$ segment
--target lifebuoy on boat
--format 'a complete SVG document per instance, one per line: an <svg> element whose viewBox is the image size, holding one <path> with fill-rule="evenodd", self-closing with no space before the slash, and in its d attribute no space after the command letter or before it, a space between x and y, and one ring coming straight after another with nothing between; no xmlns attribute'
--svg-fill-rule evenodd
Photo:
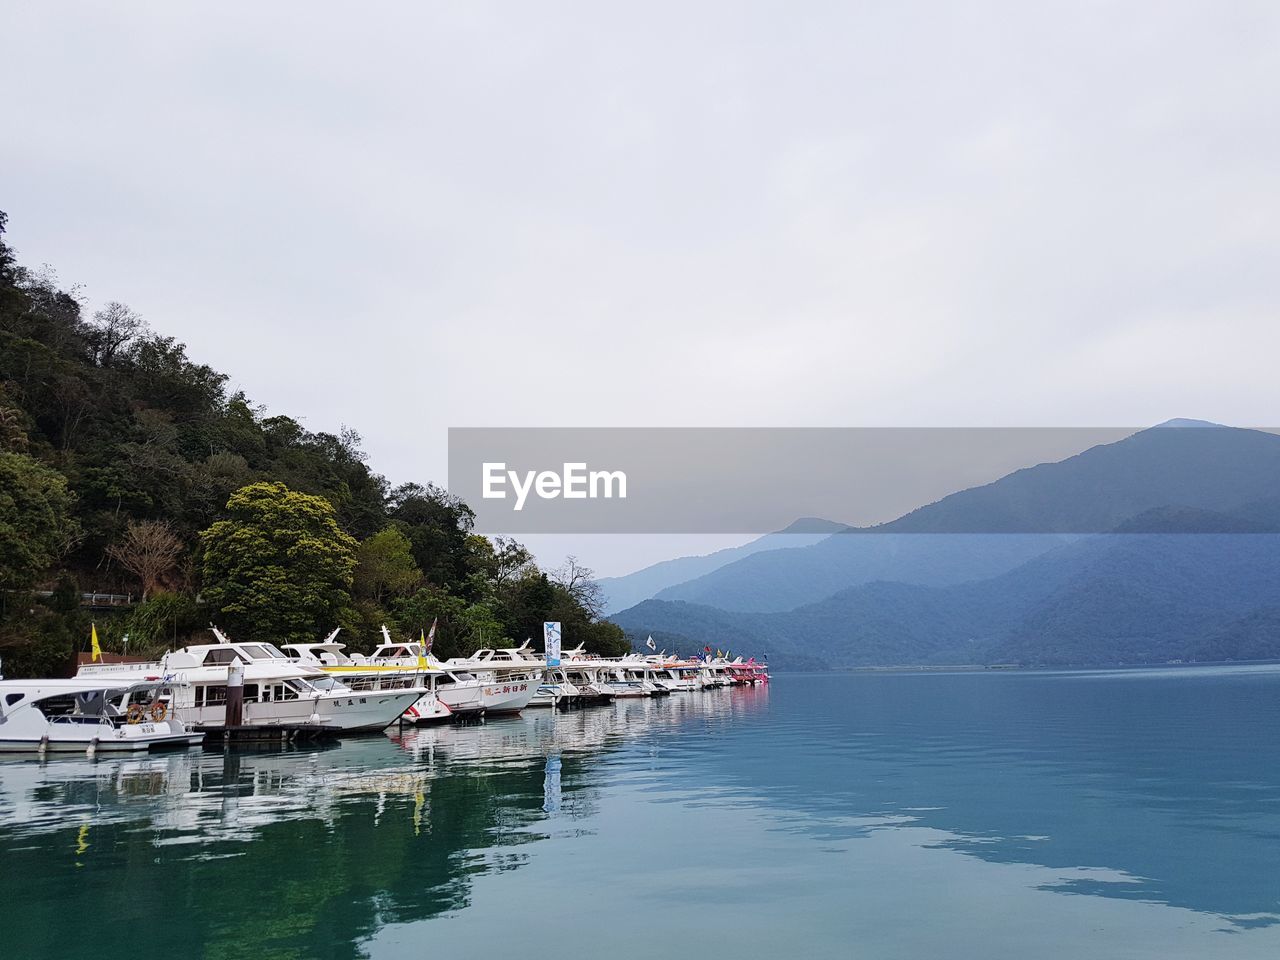
<svg viewBox="0 0 1280 960"><path fill-rule="evenodd" d="M131 703L128 707L126 713L127 722L130 724L136 724L142 721L145 711L143 705L139 703Z"/></svg>
<svg viewBox="0 0 1280 960"><path fill-rule="evenodd" d="M150 707L149 714L152 720L158 722L163 721L167 715L167 704L163 701L154 701Z"/></svg>

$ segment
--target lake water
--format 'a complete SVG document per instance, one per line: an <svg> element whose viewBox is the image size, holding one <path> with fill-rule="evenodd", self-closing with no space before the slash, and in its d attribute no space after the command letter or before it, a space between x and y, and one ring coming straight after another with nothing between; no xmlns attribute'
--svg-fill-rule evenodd
<svg viewBox="0 0 1280 960"><path fill-rule="evenodd" d="M1072 673L780 675L769 688L714 691L559 714L531 711L523 718L346 741L328 749L262 753L189 752L130 759L0 759L0 957L456 958L826 958L1280 957L1280 666Z"/></svg>

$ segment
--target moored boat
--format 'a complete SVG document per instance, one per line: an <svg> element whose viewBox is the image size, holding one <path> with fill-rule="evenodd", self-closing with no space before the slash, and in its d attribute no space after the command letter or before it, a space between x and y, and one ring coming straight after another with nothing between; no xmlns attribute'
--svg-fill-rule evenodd
<svg viewBox="0 0 1280 960"><path fill-rule="evenodd" d="M233 663L243 670L243 702L241 726L308 725L333 728L341 733L377 731L387 727L423 695L423 688L355 691L317 666L290 659L271 643L233 642L215 630L220 643L187 646L148 663L94 664L82 666L76 677L111 682L175 681L173 704L181 709L185 718L198 727L223 727L226 723L228 687Z"/></svg>
<svg viewBox="0 0 1280 960"><path fill-rule="evenodd" d="M192 730L172 703L174 687L170 681L89 678L0 680L0 752L133 752L169 747L197 746L205 736Z"/></svg>
<svg viewBox="0 0 1280 960"><path fill-rule="evenodd" d="M339 678L345 685L358 692L367 691L422 689L421 697L406 708L400 718L401 722L420 724L449 721L455 717L454 711L437 695L436 684L443 671L420 664L409 666L374 663L363 657L358 659L345 653L345 644L335 642L339 630L335 629L323 642L284 644L281 649L296 662L316 665L326 673Z"/></svg>

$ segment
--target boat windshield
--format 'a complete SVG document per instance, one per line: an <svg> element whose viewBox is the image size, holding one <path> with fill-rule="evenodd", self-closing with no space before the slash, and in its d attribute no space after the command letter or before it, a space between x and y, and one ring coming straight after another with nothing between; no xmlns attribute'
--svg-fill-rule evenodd
<svg viewBox="0 0 1280 960"><path fill-rule="evenodd" d="M312 687L318 690L326 692L347 692L350 688L346 685L332 677L326 676L313 678L308 681Z"/></svg>
<svg viewBox="0 0 1280 960"><path fill-rule="evenodd" d="M233 647L220 647L209 650L203 661L203 665L216 665L229 664L238 661L247 662L247 658Z"/></svg>

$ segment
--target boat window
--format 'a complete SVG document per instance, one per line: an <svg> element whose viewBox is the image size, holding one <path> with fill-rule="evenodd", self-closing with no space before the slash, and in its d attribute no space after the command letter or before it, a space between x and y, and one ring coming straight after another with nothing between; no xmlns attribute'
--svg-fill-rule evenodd
<svg viewBox="0 0 1280 960"><path fill-rule="evenodd" d="M340 690L345 689L344 685L340 683L331 677L326 676L324 677L318 677L310 681L311 685L316 689L325 691Z"/></svg>
<svg viewBox="0 0 1280 960"><path fill-rule="evenodd" d="M259 685L255 683L246 683L243 687L243 700L245 703L258 702L259 694Z"/></svg>
<svg viewBox="0 0 1280 960"><path fill-rule="evenodd" d="M46 717L65 716L75 713L76 699L74 693L42 699L39 703L39 709Z"/></svg>
<svg viewBox="0 0 1280 960"><path fill-rule="evenodd" d="M25 695L21 693L13 693L6 695L5 700L6 705L11 706L17 703L23 699Z"/></svg>
<svg viewBox="0 0 1280 960"><path fill-rule="evenodd" d="M245 661L245 657L240 654L232 647L211 649L206 655L203 661L203 665L214 665L229 664L238 660Z"/></svg>
<svg viewBox="0 0 1280 960"><path fill-rule="evenodd" d="M227 689L225 685L219 686L210 686L203 687L204 691L204 705L208 706L219 705L225 705L227 697L226 693Z"/></svg>
<svg viewBox="0 0 1280 960"><path fill-rule="evenodd" d="M295 679L288 679L284 681L283 686L276 686L279 693L279 699L286 700L296 700L300 698L300 695L305 695L311 692L311 688L303 681Z"/></svg>
<svg viewBox="0 0 1280 960"><path fill-rule="evenodd" d="M277 647L269 643L261 644L261 648L266 651L269 656L276 659L286 659L285 654Z"/></svg>

